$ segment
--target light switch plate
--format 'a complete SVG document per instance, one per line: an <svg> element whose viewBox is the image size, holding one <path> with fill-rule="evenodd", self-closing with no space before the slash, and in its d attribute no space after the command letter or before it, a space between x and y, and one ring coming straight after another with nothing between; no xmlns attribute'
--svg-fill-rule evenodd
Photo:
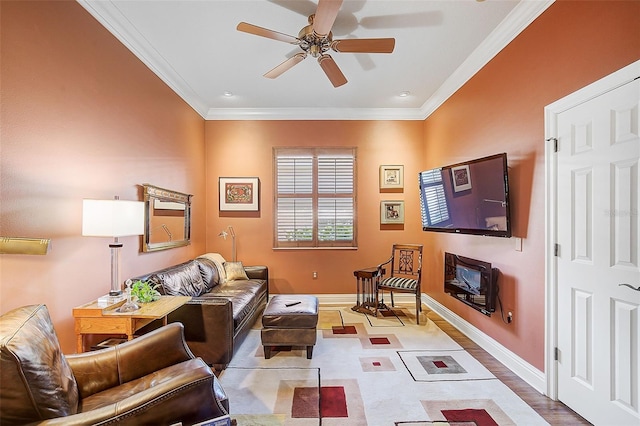
<svg viewBox="0 0 640 426"><path fill-rule="evenodd" d="M515 250L521 252L522 250L522 238L520 237L516 237L514 238L515 242Z"/></svg>

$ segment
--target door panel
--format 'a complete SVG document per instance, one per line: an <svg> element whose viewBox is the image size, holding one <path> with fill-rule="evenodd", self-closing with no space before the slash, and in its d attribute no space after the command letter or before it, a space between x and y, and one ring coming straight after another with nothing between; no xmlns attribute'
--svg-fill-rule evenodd
<svg viewBox="0 0 640 426"><path fill-rule="evenodd" d="M573 357L571 364L572 368L571 375L574 379L589 387L593 387L593 346L592 342L593 338L593 295L589 292L573 289L573 296L572 337L571 353Z"/></svg>
<svg viewBox="0 0 640 426"><path fill-rule="evenodd" d="M631 336L638 336L638 323L637 319L638 311L638 306L618 300L612 300L612 307L614 326L613 340L612 344L613 372L613 401L625 408L631 411L637 412L637 405L634 407L637 402L637 384L632 379L637 372L638 366L638 362L637 353L634 355L634 342Z"/></svg>
<svg viewBox="0 0 640 426"><path fill-rule="evenodd" d="M591 263L592 259L592 231L593 191L592 178L593 172L590 167L585 169L572 171L572 196L574 201L572 208L572 219L573 259Z"/></svg>
<svg viewBox="0 0 640 426"><path fill-rule="evenodd" d="M612 256L612 266L621 267L638 268L638 232L637 223L631 213L634 205L638 205L638 189L637 185L638 179L638 161L624 161L612 164L613 188L613 209L611 216L613 229Z"/></svg>

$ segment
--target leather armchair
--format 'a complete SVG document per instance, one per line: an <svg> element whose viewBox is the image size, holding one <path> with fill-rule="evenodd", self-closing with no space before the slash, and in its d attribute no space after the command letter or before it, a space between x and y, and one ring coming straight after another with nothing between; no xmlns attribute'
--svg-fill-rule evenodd
<svg viewBox="0 0 640 426"><path fill-rule="evenodd" d="M20 424L67 425L110 424L135 425L168 425L178 423L188 425L228 414L228 401L224 391L209 366L199 358L195 358L184 341L183 324L173 323L128 342L104 350L66 356L62 354L46 305L32 305L13 310L0 317L0 422L3 426Z"/></svg>

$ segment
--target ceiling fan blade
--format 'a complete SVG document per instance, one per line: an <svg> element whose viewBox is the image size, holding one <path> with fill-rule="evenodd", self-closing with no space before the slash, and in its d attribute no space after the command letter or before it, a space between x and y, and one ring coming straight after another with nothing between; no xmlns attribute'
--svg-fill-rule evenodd
<svg viewBox="0 0 640 426"><path fill-rule="evenodd" d="M243 32L268 38L292 44L299 44L299 39L293 36L271 30L264 28L251 24L244 22L240 22L237 27L237 30Z"/></svg>
<svg viewBox="0 0 640 426"><path fill-rule="evenodd" d="M320 36L325 36L329 34L342 4L343 0L319 0L318 6L316 10L313 22L313 31Z"/></svg>
<svg viewBox="0 0 640 426"><path fill-rule="evenodd" d="M395 46L395 38L376 38L374 39L356 39L334 40L331 45L332 49L338 52L357 53L392 53Z"/></svg>
<svg viewBox="0 0 640 426"><path fill-rule="evenodd" d="M318 58L318 62L325 73L335 88L348 83L346 78L330 55L323 54Z"/></svg>
<svg viewBox="0 0 640 426"><path fill-rule="evenodd" d="M271 70L264 74L264 77L274 79L278 77L306 58L306 53L298 53L290 58L286 60Z"/></svg>

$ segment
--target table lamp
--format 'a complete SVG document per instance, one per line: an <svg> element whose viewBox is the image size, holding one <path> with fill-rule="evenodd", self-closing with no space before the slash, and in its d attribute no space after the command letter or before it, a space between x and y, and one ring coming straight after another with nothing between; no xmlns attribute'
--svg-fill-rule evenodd
<svg viewBox="0 0 640 426"><path fill-rule="evenodd" d="M123 245L117 238L127 236L144 234L144 202L120 200L117 196L112 200L101 200L83 199L83 221L82 236L113 237L114 241L109 246L111 250L111 285L110 296L119 296L122 292L120 282L120 250Z"/></svg>

